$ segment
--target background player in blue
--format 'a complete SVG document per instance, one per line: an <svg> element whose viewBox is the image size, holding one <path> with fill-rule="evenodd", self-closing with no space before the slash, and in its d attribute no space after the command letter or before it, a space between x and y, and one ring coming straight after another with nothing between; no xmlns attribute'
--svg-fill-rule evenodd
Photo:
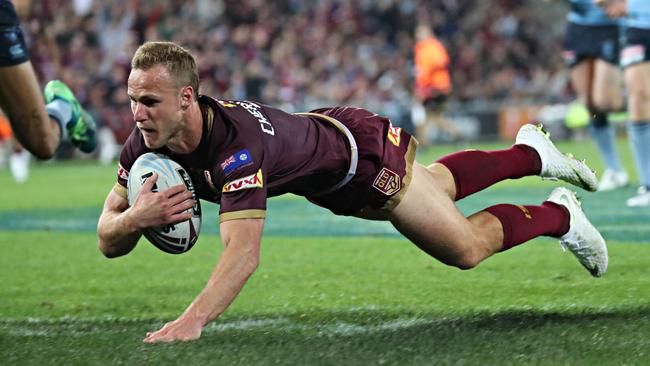
<svg viewBox="0 0 650 366"><path fill-rule="evenodd" d="M157 331L148 333L144 341L149 343L197 339L205 325L219 317L234 300L258 266L267 198L291 192L340 215L388 221L421 250L446 264L463 269L473 268L489 257L543 235L559 238L561 244L571 251L592 275L598 277L606 272L608 259L605 241L585 216L574 194L564 187L556 188L542 205L497 204L465 218L454 202L503 180L531 175L560 179L592 191L596 189L598 179L584 163L560 153L539 126L524 125L511 148L493 151L465 150L445 157L427 167L414 161L417 142L403 129L392 126L389 119L360 108L346 107L323 108L297 115L247 101L223 101L199 94L198 70L193 56L178 45L168 42L149 42L141 46L134 55L127 87L136 128L123 146L117 183L107 196L98 225L99 250L109 258L122 256L134 249L144 229L183 221L189 218L185 210L194 205L192 194L182 184L161 192L151 192L157 176L147 179L132 206L128 205L126 186L130 167L139 156L149 151L163 152L184 166L192 176L199 198L220 203L220 235L225 248L204 288L182 315Z"/></svg>
<svg viewBox="0 0 650 366"><path fill-rule="evenodd" d="M0 0L0 106L9 119L16 139L29 151L41 159L48 159L52 157L62 140L68 140L84 152L91 152L96 146L94 121L81 107L71 90L62 82L55 80L48 83L45 88L46 107L43 99L33 67L30 61L22 30L13 4L7 0ZM20 4L26 8L30 3Z"/></svg>
<svg viewBox="0 0 650 366"><path fill-rule="evenodd" d="M640 186L636 195L627 200L626 204L631 207L641 207L650 206L650 0L611 0L609 1L598 1L609 15L623 19L625 26L625 43L622 48L620 61L624 71L625 85L628 92L628 101L627 105L629 118L628 134L640 182Z"/></svg>
<svg viewBox="0 0 650 366"><path fill-rule="evenodd" d="M586 106L590 113L589 132L596 143L606 166L606 170L600 180L598 191L607 191L628 185L628 176L621 163L615 145L615 130L608 120L608 112L619 110L624 106L622 86L622 76L618 67L619 45L619 20L610 17L592 0L570 0L570 11L567 17L568 22L565 36L563 57L570 70L571 84L580 102Z"/></svg>

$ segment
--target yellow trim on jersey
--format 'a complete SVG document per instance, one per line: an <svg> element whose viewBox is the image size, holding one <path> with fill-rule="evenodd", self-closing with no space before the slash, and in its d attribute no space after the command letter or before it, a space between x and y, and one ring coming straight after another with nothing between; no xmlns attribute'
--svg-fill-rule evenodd
<svg viewBox="0 0 650 366"><path fill-rule="evenodd" d="M207 128L206 135L210 135L211 132L213 127L214 119L214 112L211 106L209 105L207 105Z"/></svg>
<svg viewBox="0 0 650 366"><path fill-rule="evenodd" d="M113 191L121 197L125 199L128 199L128 192L127 188L116 182L113 188Z"/></svg>
<svg viewBox="0 0 650 366"><path fill-rule="evenodd" d="M405 156L406 165L405 170L405 175L402 181L402 186L399 192L392 196L384 205L381 209L383 210L390 211L394 209L401 201L403 197L407 190L411 180L413 172L413 166L415 159L416 151L418 143L414 138L411 138Z"/></svg>
<svg viewBox="0 0 650 366"><path fill-rule="evenodd" d="M265 210L255 209L250 209L248 210L244 210L224 213L219 215L220 222L223 222L231 220L242 219L256 218L265 219Z"/></svg>

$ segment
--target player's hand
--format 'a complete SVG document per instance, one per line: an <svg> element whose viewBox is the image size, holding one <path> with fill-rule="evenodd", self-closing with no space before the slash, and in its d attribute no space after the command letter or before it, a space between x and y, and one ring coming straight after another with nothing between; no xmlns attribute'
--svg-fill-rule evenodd
<svg viewBox="0 0 650 366"><path fill-rule="evenodd" d="M160 330L153 332L148 332L143 342L146 343L170 342L179 341L188 341L197 339L201 336L203 325L199 322L188 317L181 317L176 320L165 324Z"/></svg>
<svg viewBox="0 0 650 366"><path fill-rule="evenodd" d="M171 187L161 192L154 192L152 189L159 176L155 173L145 181L133 205L130 209L134 221L140 229L155 227L176 223L191 219L192 214L186 211L194 206L195 202L192 198L192 193L187 189L185 185L179 185Z"/></svg>

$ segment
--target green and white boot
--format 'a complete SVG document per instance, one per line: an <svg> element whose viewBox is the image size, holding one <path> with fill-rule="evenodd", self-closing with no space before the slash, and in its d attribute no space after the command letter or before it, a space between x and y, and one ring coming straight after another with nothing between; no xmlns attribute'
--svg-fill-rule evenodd
<svg viewBox="0 0 650 366"><path fill-rule="evenodd" d="M72 92L69 87L59 80L53 80L48 82L44 89L44 95L46 103L51 103L58 100L68 103L72 111L70 120L66 121L61 121L62 125L65 126L69 140L72 144L84 153L89 153L95 150L97 144L96 131L96 126L92 116L83 109Z"/></svg>

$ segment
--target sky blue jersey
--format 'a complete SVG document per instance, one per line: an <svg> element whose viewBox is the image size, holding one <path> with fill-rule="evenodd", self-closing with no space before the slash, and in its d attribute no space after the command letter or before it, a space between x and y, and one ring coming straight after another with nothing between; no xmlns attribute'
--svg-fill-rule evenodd
<svg viewBox="0 0 650 366"><path fill-rule="evenodd" d="M618 20L610 18L599 6L593 3L593 0L569 0L570 6L570 10L567 17L568 21L578 24L588 26L595 26L616 25L618 24ZM646 3L646 6L650 7L650 0L635 0L639 3Z"/></svg>
<svg viewBox="0 0 650 366"><path fill-rule="evenodd" d="M650 29L650 0L627 0L628 12L628 16L625 20L626 26L635 28Z"/></svg>

